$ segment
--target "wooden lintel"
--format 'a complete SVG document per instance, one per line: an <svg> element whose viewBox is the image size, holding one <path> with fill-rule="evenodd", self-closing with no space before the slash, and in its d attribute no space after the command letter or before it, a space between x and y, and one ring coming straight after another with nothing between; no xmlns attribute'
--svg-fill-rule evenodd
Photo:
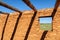
<svg viewBox="0 0 60 40"><path fill-rule="evenodd" d="M42 18L51 17L53 16L41 16L38 18Z"/></svg>

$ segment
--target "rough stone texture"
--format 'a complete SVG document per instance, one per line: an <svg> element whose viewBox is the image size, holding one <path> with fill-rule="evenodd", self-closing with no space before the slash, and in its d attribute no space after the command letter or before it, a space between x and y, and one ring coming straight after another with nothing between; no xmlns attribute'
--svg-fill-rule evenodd
<svg viewBox="0 0 60 40"><path fill-rule="evenodd" d="M34 13L33 11L23 11L21 18L20 17L19 21L16 32L14 36L14 40L24 40L26 33L28 29L29 25L31 21L31 19ZM30 32L28 36L28 40L40 40L42 35L44 31L45 30L40 30L39 17L42 16L50 16L52 12L53 8L50 9L38 10L37 15L35 18L35 19L32 26L31 25L31 29ZM53 30L54 31L48 31L48 33L46 35L45 40L60 40L60 9L59 7L54 17L53 22L53 26L52 24ZM14 12L14 13L9 15L8 21L6 26L3 40L10 40L12 34L15 26L15 24L19 14L18 12ZM2 34L1 36L2 32L6 18L7 15L3 14L0 14L0 40L1 40L1 39Z"/></svg>

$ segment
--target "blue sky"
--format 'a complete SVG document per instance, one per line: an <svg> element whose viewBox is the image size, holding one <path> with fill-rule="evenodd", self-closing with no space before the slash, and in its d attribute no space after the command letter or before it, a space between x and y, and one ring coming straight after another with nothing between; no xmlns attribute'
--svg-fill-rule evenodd
<svg viewBox="0 0 60 40"><path fill-rule="evenodd" d="M37 10L39 10L47 8L54 8L54 7L56 0L30 0L33 5L34 5ZM6 2L5 3L10 5L20 10L20 11L29 10L33 10L31 9L21 0L1 0L2 2ZM6 12L10 13L13 12L13 11L4 7L0 6L0 11ZM47 22L48 23L53 21L51 20L53 19L49 18L44 19L46 18L41 18L40 20L41 24L42 22L46 23Z"/></svg>
<svg viewBox="0 0 60 40"><path fill-rule="evenodd" d="M55 4L56 0L30 0L33 5L34 5L37 10L43 9L46 8L53 8ZM28 10L32 10L25 4L24 3L22 0L1 0L1 1L6 3L20 10L21 11ZM12 12L13 12L13 11L4 7L0 6L0 11L6 12L10 12L8 13Z"/></svg>
<svg viewBox="0 0 60 40"><path fill-rule="evenodd" d="M40 21L39 19L40 23L52 23L52 17L49 17L45 18L40 18Z"/></svg>

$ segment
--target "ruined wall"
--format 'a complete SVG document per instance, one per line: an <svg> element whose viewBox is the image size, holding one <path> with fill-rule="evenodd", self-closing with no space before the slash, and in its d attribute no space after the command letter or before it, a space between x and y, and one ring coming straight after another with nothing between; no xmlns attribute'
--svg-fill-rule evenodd
<svg viewBox="0 0 60 40"><path fill-rule="evenodd" d="M31 20L32 17L34 13L33 11L23 11L21 18L19 19L19 23L18 23L16 32L14 36L14 40L24 40L29 27ZM46 16L51 15L53 9L52 8L50 9L38 10L37 15L35 18L35 19L31 27L31 29L28 36L28 40L41 40L41 38L43 34L44 31L42 30L40 30L40 25L38 19L39 21L38 17L42 16ZM46 35L45 40L60 40L60 29L59 31L60 27L60 23L59 25L60 21L60 17L59 19L60 15L60 9L59 7L58 11L57 11L53 21L53 26L52 24L53 28L53 31L48 31ZM16 12L14 12L14 13L9 15L8 21L6 27L5 28L3 40L10 40L11 37L16 23L18 17L20 13ZM1 40L2 32L4 25L4 24L6 20L7 15L3 14L0 14L0 40ZM42 38L42 40L43 40L43 39Z"/></svg>

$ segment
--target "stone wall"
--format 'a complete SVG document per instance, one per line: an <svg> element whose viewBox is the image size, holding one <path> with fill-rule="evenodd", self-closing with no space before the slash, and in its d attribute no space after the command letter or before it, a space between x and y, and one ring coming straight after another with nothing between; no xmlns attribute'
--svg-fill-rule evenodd
<svg viewBox="0 0 60 40"><path fill-rule="evenodd" d="M14 40L24 40L27 32L32 18L34 13L33 11L23 11L21 18L19 20L17 27L17 29L14 36ZM31 27L31 29L28 36L28 40L41 40L41 38L43 34L44 30L40 30L39 17L42 16L47 16L51 15L53 9L51 8L52 9L48 9L38 10L37 14L33 23ZM60 27L60 17L59 19L60 15L60 8L59 8L54 17L53 23L52 28L53 26L53 31L48 31L45 37L45 40L60 40L60 29L59 31ZM16 23L18 17L20 13L16 12L15 12L11 14L10 14L5 28L3 40L10 40L11 37ZM0 14L0 40L1 40L2 33L4 25L6 20L7 14ZM43 39L42 38L42 40L43 40Z"/></svg>

